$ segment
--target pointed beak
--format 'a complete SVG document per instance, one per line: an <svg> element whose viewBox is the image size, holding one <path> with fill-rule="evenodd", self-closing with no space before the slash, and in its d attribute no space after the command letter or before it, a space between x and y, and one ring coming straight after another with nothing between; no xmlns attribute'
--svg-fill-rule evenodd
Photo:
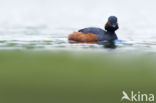
<svg viewBox="0 0 156 103"><path fill-rule="evenodd" d="M117 25L116 24L112 24L112 27L115 28L116 28Z"/></svg>

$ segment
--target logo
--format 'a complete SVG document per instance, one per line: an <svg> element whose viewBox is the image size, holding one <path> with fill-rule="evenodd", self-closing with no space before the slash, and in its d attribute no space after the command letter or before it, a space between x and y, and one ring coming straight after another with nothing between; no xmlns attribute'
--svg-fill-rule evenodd
<svg viewBox="0 0 156 103"><path fill-rule="evenodd" d="M122 96L121 101L125 101L125 100L133 102L154 102L154 98L155 100L154 96L155 98L154 94L148 94L142 93L139 91L135 93L134 91L131 91L129 96L125 91L122 91L123 97Z"/></svg>

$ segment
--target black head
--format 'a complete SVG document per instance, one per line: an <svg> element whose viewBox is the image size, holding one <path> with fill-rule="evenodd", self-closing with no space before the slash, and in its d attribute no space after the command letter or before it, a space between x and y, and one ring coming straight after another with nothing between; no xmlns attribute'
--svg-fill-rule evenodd
<svg viewBox="0 0 156 103"><path fill-rule="evenodd" d="M112 32L116 31L119 27L118 25L118 21L117 17L113 16L110 16L108 19L108 21L105 26L105 30Z"/></svg>

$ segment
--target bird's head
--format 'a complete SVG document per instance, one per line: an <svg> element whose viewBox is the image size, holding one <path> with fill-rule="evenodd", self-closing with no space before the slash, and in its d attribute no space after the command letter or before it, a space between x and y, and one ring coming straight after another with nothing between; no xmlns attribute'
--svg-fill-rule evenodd
<svg viewBox="0 0 156 103"><path fill-rule="evenodd" d="M117 30L119 28L118 24L118 20L117 17L113 16L110 16L108 19L108 21L105 26L105 30L110 31L108 32L113 32Z"/></svg>

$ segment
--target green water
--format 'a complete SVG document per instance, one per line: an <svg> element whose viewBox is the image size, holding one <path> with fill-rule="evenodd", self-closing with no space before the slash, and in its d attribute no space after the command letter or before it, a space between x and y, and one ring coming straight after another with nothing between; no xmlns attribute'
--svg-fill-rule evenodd
<svg viewBox="0 0 156 103"><path fill-rule="evenodd" d="M151 93L156 94L156 74L155 76L156 68L156 55L153 53L135 54L131 54L115 53L112 51L108 53L100 52L76 51L35 51L13 50L1 50L0 53L0 103L121 103L122 92L123 90L127 92L133 91L137 92L139 91L143 93ZM122 103L128 103L127 101Z"/></svg>

